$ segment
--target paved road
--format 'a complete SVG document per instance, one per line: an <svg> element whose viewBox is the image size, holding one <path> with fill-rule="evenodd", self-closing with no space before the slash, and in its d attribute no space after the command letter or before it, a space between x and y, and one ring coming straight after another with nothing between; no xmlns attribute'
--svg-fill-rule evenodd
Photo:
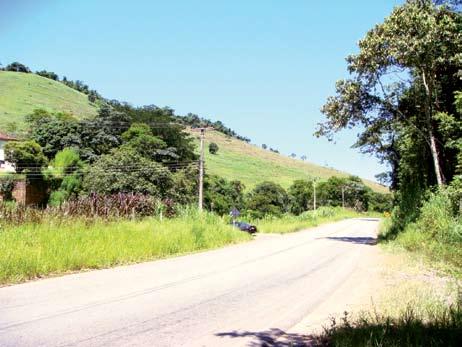
<svg viewBox="0 0 462 347"><path fill-rule="evenodd" d="M223 346L260 345L266 338L262 332L272 329L286 330L295 325L333 294L366 259L366 254L375 235L377 220L355 219L323 226L302 232L285 235L258 235L255 241L208 252L112 269L88 272L32 282L0 289L0 346Z"/></svg>

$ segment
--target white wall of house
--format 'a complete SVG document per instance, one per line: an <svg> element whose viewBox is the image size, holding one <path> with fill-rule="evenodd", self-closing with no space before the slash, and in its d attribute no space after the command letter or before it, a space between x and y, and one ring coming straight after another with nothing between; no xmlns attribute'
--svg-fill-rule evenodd
<svg viewBox="0 0 462 347"><path fill-rule="evenodd" d="M6 141L4 141L0 140L0 172L15 172L14 167L7 162L5 161L4 154L4 146L6 143Z"/></svg>

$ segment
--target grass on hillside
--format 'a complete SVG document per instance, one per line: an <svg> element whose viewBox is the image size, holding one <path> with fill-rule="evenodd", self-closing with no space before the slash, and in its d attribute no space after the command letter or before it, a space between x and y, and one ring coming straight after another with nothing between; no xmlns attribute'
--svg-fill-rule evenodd
<svg viewBox="0 0 462 347"><path fill-rule="evenodd" d="M285 215L279 218L275 217L269 217L254 221L253 224L257 225L259 232L266 233L288 233L297 231L312 227L314 227L324 223L337 221L348 218L352 218L361 216L361 214L351 210L345 210L340 207L322 207L315 211L308 211L298 216L290 215Z"/></svg>
<svg viewBox="0 0 462 347"><path fill-rule="evenodd" d="M206 136L205 147L206 169L208 173L221 176L230 180L237 179L244 183L247 189L251 189L263 181L272 181L279 184L287 189L296 179L308 179L316 177L326 179L332 176L346 177L348 174L337 170L294 159L260 148L256 146L227 136L215 131L207 131ZM375 182L364 180L365 184L369 186L376 191L385 193L389 192L387 188ZM212 142L218 143L219 148L218 153L214 155L208 152L208 145ZM198 134L191 129L192 134L197 138Z"/></svg>
<svg viewBox="0 0 462 347"><path fill-rule="evenodd" d="M97 108L94 104L90 103L87 96L61 83L38 75L5 71L0 71L0 130L10 130L12 122L17 125L18 129L22 129L24 125L24 117L29 114L35 109L41 108L53 112L68 112L79 118L95 116L97 112Z"/></svg>
<svg viewBox="0 0 462 347"><path fill-rule="evenodd" d="M220 217L207 213L200 215L196 212L187 212L181 217L163 220L148 218L141 220L121 220L110 222L102 220L88 220L76 218L64 219L59 221L53 220L38 224L28 224L15 227L2 226L0 234L0 284L14 283L41 277L51 274L57 274L80 270L105 268L117 265L144 261L201 250L220 247L229 244L248 240L252 238L246 233L238 230L225 223Z"/></svg>

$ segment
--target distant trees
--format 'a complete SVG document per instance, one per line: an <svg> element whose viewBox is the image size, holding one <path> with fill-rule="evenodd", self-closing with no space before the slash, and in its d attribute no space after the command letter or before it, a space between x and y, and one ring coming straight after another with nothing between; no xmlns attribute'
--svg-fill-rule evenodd
<svg viewBox="0 0 462 347"><path fill-rule="evenodd" d="M212 154L217 154L218 150L219 150L219 146L215 143L213 142L209 144L209 152Z"/></svg>
<svg viewBox="0 0 462 347"><path fill-rule="evenodd" d="M233 207L239 210L244 210L244 186L241 182L236 180L232 181L229 181L221 177L214 175L206 176L204 187L204 204L207 209L222 215L227 215Z"/></svg>
<svg viewBox="0 0 462 347"><path fill-rule="evenodd" d="M363 211L368 209L369 194L371 190L369 187L365 186L361 179L355 176L351 176L347 178L332 176L327 181L321 182L318 186L318 197L319 205L338 206L342 206L343 200L342 198L344 198L345 207L352 208L359 211ZM341 195L343 190L343 196Z"/></svg>
<svg viewBox="0 0 462 347"><path fill-rule="evenodd" d="M5 67L5 71L9 71L26 73L30 73L32 71L26 66L18 62L13 62Z"/></svg>
<svg viewBox="0 0 462 347"><path fill-rule="evenodd" d="M55 81L59 81L59 77L56 73L47 71L45 70L40 70L42 71L37 71L36 74L43 77L54 80Z"/></svg>
<svg viewBox="0 0 462 347"><path fill-rule="evenodd" d="M290 156L290 157L294 159L298 156L294 153L291 153Z"/></svg>
<svg viewBox="0 0 462 347"><path fill-rule="evenodd" d="M213 128L213 129L231 137L236 138L245 142L249 142L252 141L248 138L240 135L230 128L225 126L221 121L216 121L214 122L208 119L204 118L192 113L189 113L185 116L180 116L176 115L175 117L178 122L185 125L189 126L193 128Z"/></svg>
<svg viewBox="0 0 462 347"><path fill-rule="evenodd" d="M313 181L307 180L295 180L292 184L288 189L290 212L296 215L298 215L312 208L313 204L313 195L314 191L313 186Z"/></svg>
<svg viewBox="0 0 462 347"><path fill-rule="evenodd" d="M262 149L266 150L268 147L266 144L262 144Z"/></svg>
<svg viewBox="0 0 462 347"><path fill-rule="evenodd" d="M302 159L300 160L306 161L307 160L307 156L306 155L302 155L300 158Z"/></svg>
<svg viewBox="0 0 462 347"><path fill-rule="evenodd" d="M282 186L273 182L266 181L257 185L247 196L247 208L250 214L255 217L260 218L266 215L273 215L278 216L288 211L288 201L289 201L287 193Z"/></svg>

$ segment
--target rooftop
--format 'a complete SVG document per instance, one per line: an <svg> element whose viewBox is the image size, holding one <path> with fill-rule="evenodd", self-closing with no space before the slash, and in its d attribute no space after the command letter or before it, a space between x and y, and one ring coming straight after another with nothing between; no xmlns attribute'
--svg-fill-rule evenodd
<svg viewBox="0 0 462 347"><path fill-rule="evenodd" d="M17 140L17 138L6 134L1 132L0 133L0 141L12 141Z"/></svg>

